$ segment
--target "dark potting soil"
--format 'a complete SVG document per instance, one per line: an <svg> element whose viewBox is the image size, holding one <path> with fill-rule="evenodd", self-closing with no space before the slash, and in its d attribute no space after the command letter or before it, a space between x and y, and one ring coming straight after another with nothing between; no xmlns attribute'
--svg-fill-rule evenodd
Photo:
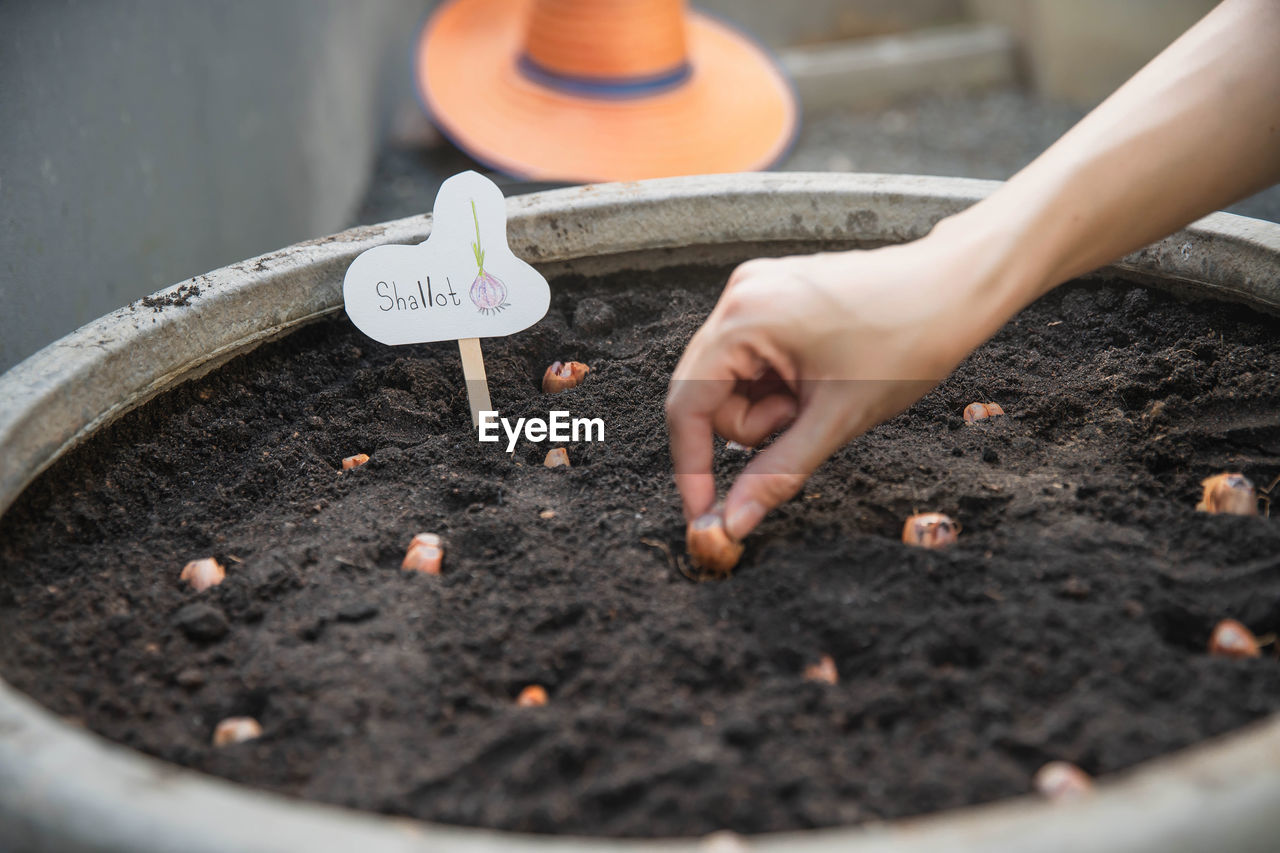
<svg viewBox="0 0 1280 853"><path fill-rule="evenodd" d="M155 312L159 312L168 307L175 306L185 306L191 304L192 300L201 295L201 289L193 277L191 284L182 284L170 291L144 297L139 300L140 305L151 309Z"/></svg>
<svg viewBox="0 0 1280 853"><path fill-rule="evenodd" d="M1204 650L1213 624L1234 616L1262 635L1280 631L1280 521L1196 512L1201 478L1238 469L1263 486L1280 472L1280 323L1232 306L1185 302L1121 284L1077 283L1033 304L918 405L845 448L751 538L736 574L724 582L691 583L679 570L684 528L671 478L661 400L684 344L714 303L724 270L686 269L556 282L549 316L526 333L484 343L492 390L505 417L545 416L551 407L605 420L605 443L570 443L571 469L542 467L547 444L479 445L471 431L455 345L390 348L365 339L342 318L317 323L179 388L118 422L44 475L0 524L0 674L49 708L112 739L167 760L262 788L385 813L514 830L648 836L793 829L898 817L1025 793L1041 763L1062 758L1102 775L1243 725L1280 708L1280 672L1274 643L1253 661L1211 657ZM935 553L901 545L900 526L911 511L944 510L965 525L957 545ZM412 534L438 532L448 548L441 577L402 572L398 565ZM571 357L592 365L585 384L552 400L538 390L547 363ZM211 554L228 566L224 584L198 595L178 580L184 562ZM217 721L236 714L260 719L263 738L222 749L209 745ZM969 401L999 401L1009 415L966 426L959 415ZM836 662L839 684L806 682L802 671L826 653ZM517 693L536 682L551 696L546 707L516 707ZM722 483L746 456L717 445ZM367 465L341 474L341 458L369 452Z"/></svg>

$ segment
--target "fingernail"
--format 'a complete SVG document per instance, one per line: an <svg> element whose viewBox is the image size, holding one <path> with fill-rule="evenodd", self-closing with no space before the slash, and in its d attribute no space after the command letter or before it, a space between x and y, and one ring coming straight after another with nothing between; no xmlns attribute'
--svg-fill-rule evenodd
<svg viewBox="0 0 1280 853"><path fill-rule="evenodd" d="M750 500L733 509L726 517L725 521L726 531L732 539L739 540L745 538L761 521L766 513L765 507L757 501Z"/></svg>

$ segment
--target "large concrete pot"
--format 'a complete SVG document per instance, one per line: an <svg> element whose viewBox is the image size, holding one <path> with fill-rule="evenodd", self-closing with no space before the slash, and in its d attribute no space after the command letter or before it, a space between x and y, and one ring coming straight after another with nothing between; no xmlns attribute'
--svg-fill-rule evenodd
<svg viewBox="0 0 1280 853"><path fill-rule="evenodd" d="M683 850L708 849L705 840L619 841L527 836L438 826L297 801L208 777L151 759L62 722L0 681L0 851L294 851ZM0 513L41 471L87 435L147 399L320 315L340 310L343 273L356 254L378 244L421 242L430 230L430 217L413 217L301 244L198 277L201 294L188 305L158 313L127 306L54 343L0 377ZM574 188L511 199L508 206L511 247L550 276L568 270L588 273L909 240L993 190L994 183L955 179L865 175L760 174L690 178ZM1134 851L1275 850L1280 836L1280 714L1252 727L1106 780L1095 797L1062 807L1027 798L885 824L742 839L748 849L803 851ZM1109 272L1168 289L1240 301L1269 312L1280 310L1280 225L1216 213L1115 265Z"/></svg>

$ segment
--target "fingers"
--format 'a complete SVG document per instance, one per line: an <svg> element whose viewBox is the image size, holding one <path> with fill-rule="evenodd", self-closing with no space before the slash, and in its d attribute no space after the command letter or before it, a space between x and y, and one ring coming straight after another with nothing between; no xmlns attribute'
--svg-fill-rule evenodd
<svg viewBox="0 0 1280 853"><path fill-rule="evenodd" d="M678 366L670 384L666 404L666 412L676 484L681 496L685 517L690 520L708 511L715 502L716 491L712 472L712 419L715 412L733 395L733 380L705 380L681 378L682 369Z"/></svg>
<svg viewBox="0 0 1280 853"><path fill-rule="evenodd" d="M676 484L681 496L685 517L690 520L710 510L716 501L716 489L711 469L713 448L711 432L753 448L795 419L797 402L791 395L776 394L753 402L742 396L731 393L710 413L684 409L685 402L679 394L669 396L668 417ZM691 406L708 404L707 398L687 402ZM708 390L703 382L689 388L700 388L705 394Z"/></svg>
<svg viewBox="0 0 1280 853"><path fill-rule="evenodd" d="M843 443L846 430L844 408L834 400L810 400L791 427L766 449L757 454L734 483L725 501L725 518L726 532L735 539L742 539L756 527L767 513L796 494L816 468Z"/></svg>
<svg viewBox="0 0 1280 853"><path fill-rule="evenodd" d="M737 393L724 402L711 418L715 433L728 440L735 441L748 447L754 447L795 420L798 405L796 399L789 393L772 394L761 399L752 400Z"/></svg>
<svg viewBox="0 0 1280 853"><path fill-rule="evenodd" d="M668 424L676 485L681 496L684 514L687 520L691 520L710 510L715 502L716 490L711 468L712 458L712 432L710 416L699 413L685 413L678 408L674 410L668 406Z"/></svg>
<svg viewBox="0 0 1280 853"><path fill-rule="evenodd" d="M675 478L686 518L691 520L711 509L717 497L712 471L713 431L753 446L791 421L795 415L797 402L782 383L784 360L776 356L768 336L760 333L759 324L763 311L744 311L751 301L734 293L767 261L754 261L741 265L734 271L711 317L694 336L674 372L667 397L666 410ZM752 395L735 394L735 387L742 382L757 384L763 393ZM764 378L781 387L773 388Z"/></svg>
<svg viewBox="0 0 1280 853"><path fill-rule="evenodd" d="M735 387L740 380L756 376L762 368L761 360L747 347L734 343L714 321L714 317L694 336L674 372L669 386L666 409L671 451L677 487L680 492L686 518L691 520L711 509L716 500L716 491L711 469L713 448L712 441L714 418L723 407L735 399ZM778 410L772 406L763 411L764 416L776 415ZM760 428L755 420L749 420L752 428Z"/></svg>

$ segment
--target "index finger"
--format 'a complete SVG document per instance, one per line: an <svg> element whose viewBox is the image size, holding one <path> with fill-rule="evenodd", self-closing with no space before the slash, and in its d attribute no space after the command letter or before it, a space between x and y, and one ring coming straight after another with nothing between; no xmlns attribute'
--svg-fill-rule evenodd
<svg viewBox="0 0 1280 853"><path fill-rule="evenodd" d="M712 413L733 393L733 381L682 378L678 368L670 383L666 404L666 413L676 485L681 495L685 517L690 520L710 510L715 502L716 488L711 470L713 455Z"/></svg>
<svg viewBox="0 0 1280 853"><path fill-rule="evenodd" d="M751 348L725 331L717 321L718 306L708 320L694 335L674 371L669 386L666 407L671 452L676 482L681 495L686 519L691 520L709 511L716 501L716 489L712 472L714 415L734 394L738 379L755 377L764 365Z"/></svg>

